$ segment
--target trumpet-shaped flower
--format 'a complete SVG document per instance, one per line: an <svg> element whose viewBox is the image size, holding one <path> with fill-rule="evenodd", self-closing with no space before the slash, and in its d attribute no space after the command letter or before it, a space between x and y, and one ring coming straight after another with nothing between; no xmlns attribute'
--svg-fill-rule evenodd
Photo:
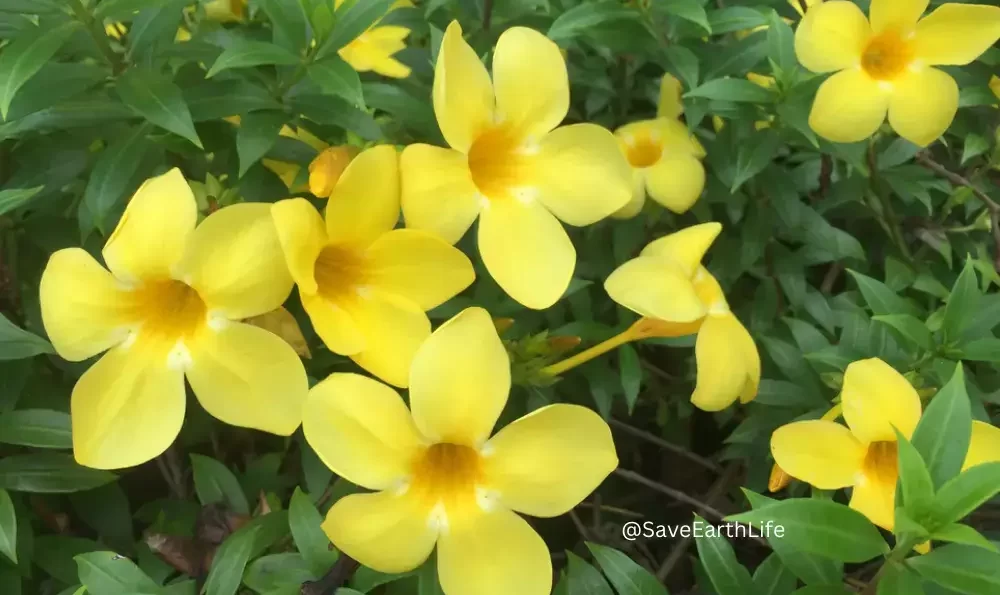
<svg viewBox="0 0 1000 595"><path fill-rule="evenodd" d="M684 213L695 203L703 191L705 182L705 171L700 159L705 156L704 149L678 118L683 109L679 97L681 91L680 82L671 75L665 75L661 83L660 97L657 118L627 124L616 130L615 134L632 169L633 191L630 201L623 207L614 213L615 218L629 218L639 213L644 205L647 194L663 206L676 213Z"/></svg>
<svg viewBox="0 0 1000 595"><path fill-rule="evenodd" d="M420 347L410 369L409 411L396 391L372 379L352 374L333 374L311 390L305 409L304 435L326 465L346 479L376 492L350 495L333 504L322 527L337 548L369 567L388 574L408 571L421 565L437 546L438 576L445 595L548 595L553 582L549 551L540 536L517 513L546 518L564 514L582 501L618 464L609 426L594 412L578 405L556 404L533 411L490 436L508 398L511 382L509 358L486 310L471 307L437 329Z"/></svg>
<svg viewBox="0 0 1000 595"><path fill-rule="evenodd" d="M696 225L655 240L644 248L638 257L621 265L606 280L605 289L614 301L644 317L642 336L682 336L697 333L695 352L697 368L696 388L690 400L696 407L708 411L717 411L726 408L738 398L745 403L756 397L760 376L760 357L752 338L730 309L717 281L700 263L705 253L722 229L720 224L712 222Z"/></svg>
<svg viewBox="0 0 1000 595"><path fill-rule="evenodd" d="M373 71L384 76L395 78L406 78L412 70L393 56L406 47L404 41L411 31L407 27L392 25L381 25L377 23L339 50L340 57L358 72ZM399 0L390 7L390 11L395 9L414 6L410 0ZM335 0L335 7L339 9L345 0Z"/></svg>
<svg viewBox="0 0 1000 595"><path fill-rule="evenodd" d="M478 248L488 271L509 296L529 308L547 309L565 293L575 268L576 252L559 220L576 227L592 224L627 204L630 194L631 171L612 133L591 123L558 127L569 109L569 85L565 61L558 47L540 33L520 26L506 30L499 38L493 58L493 81L475 51L464 41L459 23L453 21L445 32L437 59L433 89L433 109L449 150L418 143L407 147L401 156L402 208L407 227L431 231L455 244L478 217Z"/></svg>
<svg viewBox="0 0 1000 595"><path fill-rule="evenodd" d="M332 352L351 357L357 364L391 384L406 387L410 363L417 348L430 334L430 323L425 312L445 302L471 284L475 276L470 260L460 251L434 235L416 230L392 230L400 217L398 159L395 148L385 145L365 150L349 164L330 195L324 219L305 198L282 200L271 208L289 270L298 287L302 304L320 338Z"/></svg>
<svg viewBox="0 0 1000 595"><path fill-rule="evenodd" d="M81 361L106 352L77 382L71 396L72 432L75 460L86 466L111 469L137 465L162 453L179 433L185 412L185 376L202 406L212 415L229 424L290 436L301 422L301 409L308 387L303 365L290 345L268 331L238 321L274 310L289 296L292 286L267 204L238 204L216 211L196 227L196 199L179 169L145 181L130 201L118 225L104 247L102 255L110 273L81 248L69 248L53 253L42 275L39 289L43 323L54 347L65 360Z"/></svg>
<svg viewBox="0 0 1000 595"><path fill-rule="evenodd" d="M872 0L869 21L854 3L841 0L820 3L809 9L795 33L795 50L800 63L811 71L819 73L836 72L819 89L809 117L810 127L821 136L834 142L856 142L871 136L886 119L898 135L923 147L941 136L950 125L957 110L959 93L957 85L951 76L933 66L964 65L972 62L1000 38L1000 7L951 3L940 6L925 18L920 19L930 0Z"/></svg>
<svg viewBox="0 0 1000 595"><path fill-rule="evenodd" d="M879 526L891 531L894 525L895 495L898 474L896 436L893 427L909 440L921 416L921 404L917 392L902 375L880 359L873 358L852 363L846 368L841 395L842 411L847 426L826 419L794 422L778 428L771 436L771 451L778 466L787 474L821 489L834 489L854 487L849 504ZM1000 430L987 423L973 421L972 436L963 469L985 462L1000 460Z"/></svg>

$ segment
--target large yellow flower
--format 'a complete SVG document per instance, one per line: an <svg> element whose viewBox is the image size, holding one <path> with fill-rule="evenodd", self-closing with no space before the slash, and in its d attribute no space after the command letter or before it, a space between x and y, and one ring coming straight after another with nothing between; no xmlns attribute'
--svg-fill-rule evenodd
<svg viewBox="0 0 1000 595"><path fill-rule="evenodd" d="M323 462L341 476L376 493L348 495L334 504L322 527L337 548L369 567L387 573L405 572L422 565L437 545L438 577L446 595L547 595L553 586L549 551L541 538L516 512L537 517L552 517L566 513L583 500L618 464L609 426L594 412L578 405L556 404L540 408L490 436L507 399L511 383L509 358L486 310L471 307L437 329L418 351L410 370L409 410L395 390L368 378L352 374L333 374L311 390L305 409L304 434Z"/></svg>
<svg viewBox="0 0 1000 595"><path fill-rule="evenodd" d="M847 367L844 377L841 399L846 427L831 420L813 420L794 422L778 428L771 437L771 451L778 466L790 476L827 490L853 487L850 505L879 526L892 531L894 524L894 507L897 478L897 446L894 426L906 439L910 438L921 416L921 404L917 392L902 375L880 359L873 358L854 362ZM963 469L985 462L1000 460L1000 430L987 423L973 421L972 437Z"/></svg>
<svg viewBox="0 0 1000 595"><path fill-rule="evenodd" d="M395 78L406 78L412 70L392 56L405 48L404 41L411 31L407 27L392 25L381 25L377 23L339 50L339 56L358 72L373 71L384 76ZM410 0L399 0L391 6L390 11L399 8L414 6ZM344 0L335 0L335 7L338 8L343 4Z"/></svg>
<svg viewBox="0 0 1000 595"><path fill-rule="evenodd" d="M623 151L632 169L633 189L631 200L613 215L617 218L629 218L639 213L644 205L647 194L663 206L676 213L684 213L695 203L703 191L705 183L705 171L700 159L706 155L701 145L678 118L683 110L679 97L681 91L680 82L671 75L665 75L662 80L657 118L629 123L617 129L615 135L621 143Z"/></svg>
<svg viewBox="0 0 1000 595"><path fill-rule="evenodd" d="M817 134L834 142L856 142L871 136L887 117L896 134L920 146L926 146L942 135L951 123L957 110L959 91L953 78L933 65L964 65L973 61L1000 38L1000 6L945 4L926 17L920 19L930 0L871 0L871 24L855 4L841 0L833 0L810 8L795 33L795 52L803 66L817 73L836 72L819 89L808 121Z"/></svg>
<svg viewBox="0 0 1000 595"><path fill-rule="evenodd" d="M420 144L408 146L401 156L403 214L408 227L430 231L455 244L479 216L478 247L490 275L513 299L530 308L545 309L557 301L567 289L575 267L576 252L559 219L575 227L592 224L624 206L629 201L631 172L612 133L591 123L557 127L569 109L569 85L565 61L556 45L536 31L521 27L510 28L500 36L493 58L493 81L475 51L464 41L459 23L453 21L446 31L437 58L432 101L439 126L451 150Z"/></svg>
<svg viewBox="0 0 1000 595"><path fill-rule="evenodd" d="M472 283L475 275L470 261L460 251L432 234L414 230L392 230L399 218L399 181L397 152L392 146L384 145L365 150L350 163L332 191L326 207L325 220L306 199L290 199L276 203L271 209L289 270L298 287L301 301L318 335L333 352L351 357L356 363L391 384L405 388L411 360L418 346L429 336L431 327L425 312L453 297Z"/></svg>
<svg viewBox="0 0 1000 595"><path fill-rule="evenodd" d="M52 255L41 277L40 296L43 323L56 352L69 361L81 361L107 351L80 379L73 389L71 404L74 455L82 465L99 468L122 468L142 463L162 453L179 433L185 412L185 376L201 404L212 415L229 424L290 436L301 422L301 409L308 387L304 369L294 350L277 335L238 321L276 309L288 297L293 283L283 261L268 204L238 204L218 210L196 227L197 209L194 195L178 168L144 182L131 200L118 225L104 247L102 255L110 273L81 248L63 249Z"/></svg>
<svg viewBox="0 0 1000 595"><path fill-rule="evenodd" d="M690 401L697 407L707 411L717 411L726 408L738 398L745 403L755 398L760 380L760 357L752 338L730 309L717 281L700 263L705 253L722 229L720 224L712 222L693 226L658 239L646 246L638 257L626 262L614 271L605 282L605 289L615 302L645 317L643 336L683 336L697 333L695 350L697 369L696 387Z"/></svg>

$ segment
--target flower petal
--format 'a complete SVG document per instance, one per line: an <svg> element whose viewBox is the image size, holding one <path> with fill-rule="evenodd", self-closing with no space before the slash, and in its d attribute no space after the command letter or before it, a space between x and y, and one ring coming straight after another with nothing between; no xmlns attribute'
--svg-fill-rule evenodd
<svg viewBox="0 0 1000 595"><path fill-rule="evenodd" d="M320 253L327 243L326 229L322 218L316 210L305 198L294 198L279 201L271 206L271 213L288 270L301 291L307 294L315 294L318 290L315 274L315 265Z"/></svg>
<svg viewBox="0 0 1000 595"><path fill-rule="evenodd" d="M83 466L101 469L114 469L134 466L150 460L164 452L177 436L182 426L186 404L183 371L168 368L166 355L162 351L147 349L147 345L139 342L127 347L115 347L84 373L73 389L71 403L72 434L75 460Z"/></svg>
<svg viewBox="0 0 1000 595"><path fill-rule="evenodd" d="M663 156L692 155L700 158L705 156L704 148L697 139L681 121L662 118L629 123L616 129L614 135L628 147L633 146L644 140L654 144L660 151Z"/></svg>
<svg viewBox="0 0 1000 595"><path fill-rule="evenodd" d="M809 116L809 125L818 134L828 140L845 143L854 142L866 139L876 132L885 119L889 104L890 92L879 87L878 81L873 80L861 70L851 69L834 74L820 86Z"/></svg>
<svg viewBox="0 0 1000 595"><path fill-rule="evenodd" d="M364 339L364 349L349 355L357 364L387 383L403 388L408 386L411 363L418 348L431 334L430 322L423 310L410 300L373 289L365 289L365 295L344 304Z"/></svg>
<svg viewBox="0 0 1000 595"><path fill-rule="evenodd" d="M538 139L559 125L568 113L570 96L568 75L565 61L558 46L542 34L532 29L514 26L504 31L497 41L493 59L493 78L498 119L513 126L522 137Z"/></svg>
<svg viewBox="0 0 1000 595"><path fill-rule="evenodd" d="M133 320L129 312L130 294L121 288L111 274L97 263L87 252L79 248L69 248L55 252L50 258L41 277L39 289L42 320L50 341L60 356L70 361L82 361L121 343L128 335L128 326Z"/></svg>
<svg viewBox="0 0 1000 595"><path fill-rule="evenodd" d="M550 517L564 514L585 499L619 465L610 429L605 421L590 409L576 405L557 404L541 408L509 424L489 440L485 446L484 471L489 488L499 492L502 505L531 516Z"/></svg>
<svg viewBox="0 0 1000 595"><path fill-rule="evenodd" d="M373 379L358 374L334 373L310 390L304 406L303 431L307 441L327 467L351 482L369 489L385 489L396 486L412 472L411 468L414 458L419 452L421 440L410 414L398 393L391 388Z"/></svg>
<svg viewBox="0 0 1000 595"><path fill-rule="evenodd" d="M696 386L691 398L691 404L705 411L719 411L729 406L739 397L749 394L755 395L759 372L756 381L753 377L753 362L747 360L748 350L745 343L749 336L746 330L732 314L728 313L722 315L708 315L698 332L695 349L697 372ZM759 371L759 358L756 363Z"/></svg>
<svg viewBox="0 0 1000 595"><path fill-rule="evenodd" d="M921 404L917 392L900 373L878 358L871 358L850 363L845 372L841 396L843 416L855 436L863 443L882 441L895 441L896 437L893 427L909 439L921 416Z"/></svg>
<svg viewBox="0 0 1000 595"><path fill-rule="evenodd" d="M434 111L442 133L449 146L464 153L468 150L478 135L493 124L495 100L493 88L488 72L477 54L463 38L461 27L457 20L450 23L442 39L436 63L432 94Z"/></svg>
<svg viewBox="0 0 1000 595"><path fill-rule="evenodd" d="M682 214L692 207L701 195L704 189L706 176L704 168L701 162L693 156L683 155L663 157L655 164L646 170L646 187L650 197L663 206L675 213Z"/></svg>
<svg viewBox="0 0 1000 595"><path fill-rule="evenodd" d="M747 403L756 398L759 388L761 373L761 363L758 349L751 335L739 320L735 316L730 314L740 329L733 334L732 338L741 354L741 360L745 366L747 377L746 383L743 390L740 394L740 403Z"/></svg>
<svg viewBox="0 0 1000 595"><path fill-rule="evenodd" d="M869 12L873 32L877 34L888 29L893 29L905 36L914 30L918 21L928 6L930 0L872 0Z"/></svg>
<svg viewBox="0 0 1000 595"><path fill-rule="evenodd" d="M387 233L373 243L366 252L369 264L365 272L369 283L380 290L407 298L426 311L438 306L467 288L476 278L471 262L462 252L436 236L422 231L407 229L399 229Z"/></svg>
<svg viewBox="0 0 1000 595"><path fill-rule="evenodd" d="M241 323L227 323L221 330L207 329L189 343L192 363L187 367L186 374L195 395L208 413L227 424L256 429L283 436L291 435L301 423L303 405L308 389L308 382L302 362L291 346L276 335L258 327Z"/></svg>
<svg viewBox="0 0 1000 595"><path fill-rule="evenodd" d="M479 515L468 521L451 527L440 536L438 550L438 576L444 593L475 593L479 595L548 595L552 588L552 568L548 549L544 542L525 520L509 510L499 509Z"/></svg>
<svg viewBox="0 0 1000 595"><path fill-rule="evenodd" d="M266 313L280 306L290 294L293 284L281 247L278 234L271 213L271 205L264 203L243 203L226 207L208 216L193 233L179 269L183 272L186 282L197 290L210 311L216 311L230 319L242 319Z"/></svg>
<svg viewBox="0 0 1000 595"><path fill-rule="evenodd" d="M915 43L916 55L926 63L932 65L967 65L987 51L1000 37L1000 7L995 6L954 3L948 3L940 6L917 24Z"/></svg>
<svg viewBox="0 0 1000 595"><path fill-rule="evenodd" d="M197 218L197 207L194 195L180 170L175 168L162 175L150 178L143 183L130 200L116 228L105 245L102 253L107 266L115 276L121 280L132 283L148 279L166 280L172 278L173 269L182 257L189 236L194 230Z"/></svg>
<svg viewBox="0 0 1000 595"><path fill-rule="evenodd" d="M556 217L537 201L526 203L516 200L503 199L490 202L481 213L478 231L478 243L481 256L491 276L510 297L528 308L544 310L560 299L568 287L575 267L576 252L568 236Z"/></svg>
<svg viewBox="0 0 1000 595"><path fill-rule="evenodd" d="M657 109L657 117L673 119L679 118L683 114L684 108L682 98L683 88L682 84L677 78L667 72L661 79Z"/></svg>
<svg viewBox="0 0 1000 595"><path fill-rule="evenodd" d="M894 525L895 509L894 505L897 477L896 473L862 473L852 491L849 506L861 513L878 526L891 531Z"/></svg>
<svg viewBox="0 0 1000 595"><path fill-rule="evenodd" d="M831 421L817 420L808 420L789 423L776 429L771 437L770 448L775 461L780 468L793 477L824 490L838 489L853 485L864 461L865 449L845 426Z"/></svg>
<svg viewBox="0 0 1000 595"><path fill-rule="evenodd" d="M962 470L984 463L1000 461L1000 429L988 423L975 420L972 423L971 439Z"/></svg>
<svg viewBox="0 0 1000 595"><path fill-rule="evenodd" d="M360 328L351 315L342 304L317 294L305 294L300 291L300 297L304 309L308 315L314 329L326 346L332 351L340 355L353 355L358 353L366 347L366 339Z"/></svg>
<svg viewBox="0 0 1000 595"><path fill-rule="evenodd" d="M323 530L338 549L365 566L384 573L403 573L420 566L430 555L438 538L438 531L429 521L429 513L421 507L420 499L387 491L370 494L351 494L337 501L330 510L322 526Z"/></svg>
<svg viewBox="0 0 1000 595"><path fill-rule="evenodd" d="M940 70L933 68L924 68L917 72L910 71L893 82L894 88L889 105L888 118L893 129L902 137L920 146L926 146L941 136L951 124L958 110L959 92L957 84L951 76Z"/></svg>
<svg viewBox="0 0 1000 595"><path fill-rule="evenodd" d="M800 63L806 68L817 73L830 72L849 68L859 63L865 45L872 33L869 23L859 7L850 1L834 0L819 4L809 9L795 32L795 52Z"/></svg>
<svg viewBox="0 0 1000 595"><path fill-rule="evenodd" d="M481 308L468 308L439 327L420 347L413 359L410 375L410 403L414 419L422 434L432 441L478 446L488 438L508 398L511 383L509 358L489 314Z"/></svg>
<svg viewBox="0 0 1000 595"><path fill-rule="evenodd" d="M366 150L359 154L347 167L330 195L325 214L328 238L331 242L368 244L395 226L400 217L400 191L398 157L395 147L388 145L380 145Z"/></svg>
<svg viewBox="0 0 1000 595"><path fill-rule="evenodd" d="M643 316L671 322L692 322L705 316L706 308L699 298L691 281L675 265L647 256L641 256L626 262L616 269L606 280L604 286L610 297L617 303Z"/></svg>
<svg viewBox="0 0 1000 595"><path fill-rule="evenodd" d="M717 222L708 222L688 227L653 241L642 250L641 257L652 257L676 264L686 278L693 278L700 267L705 254L722 230L722 225Z"/></svg>
<svg viewBox="0 0 1000 595"><path fill-rule="evenodd" d="M534 157L530 183L537 194L537 199L558 218L573 226L590 225L608 216L628 203L632 195L632 171L612 132L593 124L576 124L559 128L544 136L540 144L539 151Z"/></svg>
<svg viewBox="0 0 1000 595"><path fill-rule="evenodd" d="M642 210L645 204L646 198L645 173L643 169L632 169L632 176L633 181L632 188L632 194L628 203L610 216L616 219L629 219L639 214Z"/></svg>
<svg viewBox="0 0 1000 595"><path fill-rule="evenodd" d="M464 235L480 212L479 192L472 179L466 155L457 151L421 144L415 144L404 148L400 158L400 167L402 194L402 211L407 227L432 232L451 244L455 243Z"/></svg>

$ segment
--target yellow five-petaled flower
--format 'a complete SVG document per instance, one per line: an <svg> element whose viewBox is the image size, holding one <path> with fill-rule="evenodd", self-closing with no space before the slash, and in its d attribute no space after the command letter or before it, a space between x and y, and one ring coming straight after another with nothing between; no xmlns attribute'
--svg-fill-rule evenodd
<svg viewBox="0 0 1000 595"><path fill-rule="evenodd" d="M557 128L569 110L569 84L565 61L557 46L537 31L521 27L510 28L500 36L493 57L493 80L476 53L463 38L457 21L446 29L438 55L433 86L433 106L439 126L451 150L418 143L405 148L401 157L402 207L407 227L431 231L455 244L478 217L478 247L488 272L511 298L530 308L545 309L557 301L567 289L575 267L576 251L559 220L574 226L590 225L626 205L631 193L631 171L611 132L597 125L581 123Z"/></svg>
<svg viewBox="0 0 1000 595"><path fill-rule="evenodd" d="M71 392L73 453L80 464L98 468L120 468L140 464L162 453L179 433L185 415L185 376L202 406L212 415L229 424L290 436L301 422L301 409L308 387L303 365L291 346L270 332L238 321L279 308L291 291L292 281L285 266L268 204L238 204L218 210L196 227L197 211L195 197L179 169L147 180L134 195L102 252L110 273L81 248L68 248L52 254L40 281L40 303L45 328L56 351L68 361L81 361L108 352L84 373Z"/></svg>
<svg viewBox="0 0 1000 595"><path fill-rule="evenodd" d="M375 493L349 495L334 503L322 527L336 547L368 567L387 573L408 572L423 563L437 546L438 576L445 595L549 595L553 581L549 551L541 538L516 512L538 517L551 517L566 513L584 499L618 464L609 426L594 412L578 405L558 404L543 407L509 424L491 437L494 425L505 406L511 384L509 358L488 313L471 307L437 329L418 350L410 371L409 410L395 390L368 378L352 374L334 374L311 389L305 409L304 434L321 459L339 475Z"/></svg>
<svg viewBox="0 0 1000 595"><path fill-rule="evenodd" d="M803 66L817 73L837 72L820 86L809 119L810 125L821 137L838 142L856 142L872 136L887 117L896 134L920 146L926 146L944 133L951 123L957 110L959 94L957 84L951 76L933 66L964 65L972 62L1000 38L1000 6L945 4L921 20L930 0L871 0L870 22L853 2L837 0L822 3L810 8L796 31L795 46L797 57Z"/></svg>

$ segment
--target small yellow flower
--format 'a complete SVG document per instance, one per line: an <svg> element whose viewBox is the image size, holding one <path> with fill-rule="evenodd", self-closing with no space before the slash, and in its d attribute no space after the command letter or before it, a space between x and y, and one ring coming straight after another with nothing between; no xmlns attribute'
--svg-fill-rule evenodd
<svg viewBox="0 0 1000 595"><path fill-rule="evenodd" d="M406 27L391 25L380 25L376 23L337 52L342 59L358 72L373 71L384 76L395 78L404 78L410 75L411 69L393 57L397 53L405 48L405 40L411 31ZM414 5L410 0L400 0L393 4L389 11ZM335 5L338 9L345 0L336 0Z"/></svg>
<svg viewBox="0 0 1000 595"><path fill-rule="evenodd" d="M278 308L290 294L293 282L281 257L277 235L266 204L238 204L216 211L196 227L197 209L194 194L177 168L148 180L137 191L101 253L110 273L81 248L68 248L52 254L40 282L41 311L45 328L56 351L68 361L81 361L107 351L78 381L71 394L72 432L76 460L86 466L109 469L135 466L162 453L179 433L185 412L185 377L205 410L226 423L289 436L301 422L301 405L308 389L304 367L292 348L276 335L240 321Z"/></svg>
<svg viewBox="0 0 1000 595"><path fill-rule="evenodd" d="M325 221L305 198L282 200L271 207L289 270L298 287L302 304L320 338L333 352L351 357L357 364L394 386L406 387L410 362L418 346L430 335L430 323L425 312L436 307L469 286L475 278L470 260L460 251L432 234L415 230L392 230L400 217L398 159L395 148L385 145L365 150L349 164L334 189L326 206Z"/></svg>
<svg viewBox="0 0 1000 595"><path fill-rule="evenodd" d="M681 83L668 73L661 82L660 99L656 119L634 122L616 129L615 134L632 169L633 190L631 199L626 205L614 213L615 218L629 218L641 213L647 194L657 202L675 213L684 213L695 203L703 191L705 182L705 171L700 159L706 155L704 149L678 118L684 109L680 100Z"/></svg>
<svg viewBox="0 0 1000 595"><path fill-rule="evenodd" d="M847 367L844 377L841 400L846 427L831 420L814 420L794 422L778 428L771 436L771 452L780 468L793 477L822 489L853 488L849 505L863 514L875 524L891 531L894 525L895 495L897 479L897 443L893 426L906 438L910 438L921 416L921 404L917 392L902 375L880 359L873 358L854 362ZM972 438L962 470L981 463L1000 460L1000 429L975 420L972 425Z"/></svg>
<svg viewBox="0 0 1000 595"><path fill-rule="evenodd" d="M443 592L449 595L478 594L544 595L551 591L552 571L549 552L543 540L518 513L538 517L554 517L568 512L593 491L618 464L610 429L597 413L578 405L556 404L538 409L490 435L506 403L511 384L509 359L487 311L471 307L437 329L420 347L410 369L409 410L396 391L372 379L353 374L334 374L313 388L305 405L304 434L326 465L351 482L375 492L345 496L331 507L322 528L337 548L368 567L387 573L407 572L421 565L437 547L437 572Z"/></svg>
<svg viewBox="0 0 1000 595"><path fill-rule="evenodd" d="M459 23L453 21L445 32L437 60L433 89L434 112L449 149L422 144L408 145L401 158L403 212L407 227L432 231L450 243L456 243L478 217L478 247L487 270L510 297L531 309L547 309L565 293L575 268L576 252L559 219L573 226L591 225L629 202L631 172L611 132L592 123L557 127L569 112L569 86L566 64L557 45L536 31L521 27L510 28L500 36L493 56L493 81L475 51L464 41Z"/></svg>
<svg viewBox="0 0 1000 595"><path fill-rule="evenodd" d="M320 198L326 198L330 196L340 177L350 162L357 154L357 150L353 147L345 145L323 149L320 153L309 165L309 185L311 193Z"/></svg>
<svg viewBox="0 0 1000 595"><path fill-rule="evenodd" d="M690 401L697 407L707 411L717 411L726 408L739 398L744 404L756 397L760 376L760 357L752 338L730 309L716 279L700 263L705 253L722 229L720 224L712 222L696 225L658 239L646 246L638 257L625 263L615 270L605 282L605 289L615 302L645 317L640 334L644 336L683 336L697 333L695 352L697 367L696 387Z"/></svg>
<svg viewBox="0 0 1000 595"><path fill-rule="evenodd" d="M271 159L262 159L261 164L275 173L292 193L306 192L308 189L306 184L295 184L303 167L298 164ZM317 151L321 152L330 147L328 144L301 127L295 128L286 125L282 127L279 134L287 138L292 138L304 142Z"/></svg>
<svg viewBox="0 0 1000 595"><path fill-rule="evenodd" d="M810 126L818 135L835 142L855 142L870 137L886 119L899 136L921 146L926 146L942 135L950 125L958 108L959 87L951 76L932 66L970 64L1000 38L1000 7L983 5L944 4L920 20L929 0L871 0L870 22L855 4L841 0L823 2L809 10L796 31L795 48L800 63L811 71L819 73L836 72L819 89L809 117Z"/></svg>
<svg viewBox="0 0 1000 595"><path fill-rule="evenodd" d="M211 0L203 4L207 19L222 23L231 22L239 22L243 21L245 17L248 0Z"/></svg>

